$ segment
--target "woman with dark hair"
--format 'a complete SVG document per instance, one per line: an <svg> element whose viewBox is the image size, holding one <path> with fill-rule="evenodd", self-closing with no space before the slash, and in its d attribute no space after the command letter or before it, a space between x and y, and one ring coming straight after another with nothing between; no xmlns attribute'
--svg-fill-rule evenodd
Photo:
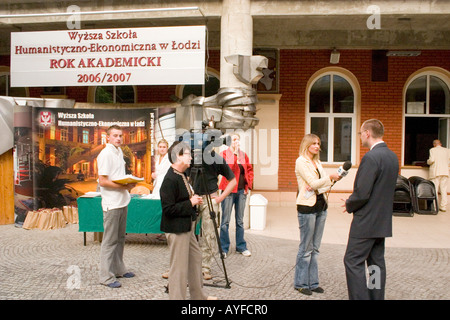
<svg viewBox="0 0 450 320"><path fill-rule="evenodd" d="M161 231L165 231L170 251L169 290L169 298L172 300L182 300L186 299L187 286L189 287L190 297L194 300L216 299L217 298L207 296L203 290L202 263L202 253L195 235L195 230L197 219L196 205L202 204L202 197L195 194L191 186L188 181L185 171L190 165L192 157L190 147L184 142L177 141L172 144L168 151L168 156L169 160L172 164L166 174L160 190L162 208Z"/></svg>

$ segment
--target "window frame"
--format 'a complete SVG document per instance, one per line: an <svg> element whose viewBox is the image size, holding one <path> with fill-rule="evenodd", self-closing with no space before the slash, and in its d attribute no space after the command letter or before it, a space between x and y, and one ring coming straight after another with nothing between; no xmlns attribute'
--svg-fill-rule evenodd
<svg viewBox="0 0 450 320"><path fill-rule="evenodd" d="M87 101L91 103L96 103L95 100L97 88L103 86L89 86L88 89ZM134 102L128 103L125 104L136 104L138 100L137 92L137 88L135 85L131 85L132 89L133 87L134 97ZM116 101L116 87L120 87L120 85L116 86L116 85L113 86L113 102L109 103L112 104L118 104Z"/></svg>
<svg viewBox="0 0 450 320"><path fill-rule="evenodd" d="M206 76L212 76L218 79L220 84L220 74L217 70L213 69L215 68L207 67L205 73L206 71ZM183 98L184 87L188 85L177 85L175 89L175 95L178 99L182 100ZM203 88L203 92L205 92L205 88Z"/></svg>
<svg viewBox="0 0 450 320"><path fill-rule="evenodd" d="M430 94L429 96L430 90L429 85L431 76L437 77L446 84L450 91L450 72L442 68L430 66L418 70L409 76L409 77L405 82L403 89L402 100L402 133L401 156L401 160L402 166L417 167L409 164L405 165L405 150L406 128L406 117L438 118L446 118L450 120L450 114L429 114L430 107L429 102ZM406 94L408 89L412 82L422 76L426 76L426 102L425 113L406 113Z"/></svg>
<svg viewBox="0 0 450 320"><path fill-rule="evenodd" d="M10 78L11 76L10 71L10 67L8 66L0 66L0 77L5 76L6 76L6 83L7 87L5 91L6 91L6 95L4 96L7 96L14 97L9 94L11 94ZM29 88L27 87L23 87L24 92L24 96L22 97L29 97Z"/></svg>

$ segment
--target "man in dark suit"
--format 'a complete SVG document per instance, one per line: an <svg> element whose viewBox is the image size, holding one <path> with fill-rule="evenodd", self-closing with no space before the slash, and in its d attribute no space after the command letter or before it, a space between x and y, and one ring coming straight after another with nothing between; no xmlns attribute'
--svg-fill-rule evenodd
<svg viewBox="0 0 450 320"><path fill-rule="evenodd" d="M349 298L353 300L384 299L386 272L384 256L385 244L385 237L392 237L392 219L394 192L399 168L398 159L395 153L391 151L383 140L384 126L379 120L372 119L364 122L360 131L362 146L370 149L362 159L355 179L353 192L345 203L346 212L353 213L353 218L350 229L348 242L344 260ZM369 281L366 280L366 261L369 274Z"/></svg>

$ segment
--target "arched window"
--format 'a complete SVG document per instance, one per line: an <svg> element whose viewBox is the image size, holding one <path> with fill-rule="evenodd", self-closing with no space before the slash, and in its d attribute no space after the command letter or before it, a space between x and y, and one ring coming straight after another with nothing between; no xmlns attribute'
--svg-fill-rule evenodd
<svg viewBox="0 0 450 320"><path fill-rule="evenodd" d="M432 143L434 139L440 139L444 146L450 147L450 80L447 72L438 68L427 68L419 71L412 75L406 83L404 93L404 109L405 121L404 144L404 165L422 165L426 163Z"/></svg>
<svg viewBox="0 0 450 320"><path fill-rule="evenodd" d="M340 163L348 160L355 164L356 152L356 115L357 103L354 80L353 80L345 74L337 71L324 70L315 74L309 84L307 92L306 128L306 132L315 134L319 136L321 140L321 161L329 163Z"/></svg>
<svg viewBox="0 0 450 320"><path fill-rule="evenodd" d="M176 91L176 96L181 99L182 99L192 94L196 96L202 96L207 97L212 96L216 94L220 88L220 78L219 73L215 70L211 68L207 68L207 75L205 78L205 82L204 87L201 85L183 85L177 86Z"/></svg>

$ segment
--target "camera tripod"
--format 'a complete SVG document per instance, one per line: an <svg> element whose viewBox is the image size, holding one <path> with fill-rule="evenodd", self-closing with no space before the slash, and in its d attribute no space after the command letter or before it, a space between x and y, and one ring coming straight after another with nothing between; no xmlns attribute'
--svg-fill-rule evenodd
<svg viewBox="0 0 450 320"><path fill-rule="evenodd" d="M201 189L199 190L203 190L206 192L206 196L210 217L213 223L216 238L222 264L226 283L224 286L222 286L215 284L211 284L205 283L206 286L223 287L228 289L232 287L230 287L230 282L228 278L225 264L224 260L224 256L221 245L218 230L216 219L216 214L213 208L212 204L212 200L210 195L207 190L207 186L204 174L202 165L193 165L191 168L190 178L191 176L192 185L195 186L195 183L200 176L200 180Z"/></svg>

